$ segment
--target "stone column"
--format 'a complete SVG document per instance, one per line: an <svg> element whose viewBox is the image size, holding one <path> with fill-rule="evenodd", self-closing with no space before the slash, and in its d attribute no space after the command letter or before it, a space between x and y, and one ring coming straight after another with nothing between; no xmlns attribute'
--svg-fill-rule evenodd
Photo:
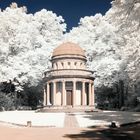
<svg viewBox="0 0 140 140"><path fill-rule="evenodd" d="M91 100L92 99L91 101L91 105L94 106L95 101L94 88L94 83L92 83L91 87L92 85L91 89L92 87L92 91L91 98L92 96Z"/></svg>
<svg viewBox="0 0 140 140"><path fill-rule="evenodd" d="M53 105L56 105L56 82L53 82Z"/></svg>
<svg viewBox="0 0 140 140"><path fill-rule="evenodd" d="M91 97L92 99L91 94L91 83L89 81L89 90L88 95L89 93L89 100L88 98L89 102L89 105L91 105Z"/></svg>
<svg viewBox="0 0 140 140"><path fill-rule="evenodd" d="M82 105L85 105L85 82L82 82L82 95L81 102L82 100Z"/></svg>
<svg viewBox="0 0 140 140"><path fill-rule="evenodd" d="M75 96L76 92L76 81L73 81L73 91L72 98L73 102L72 100L73 104L74 107L76 104L76 94Z"/></svg>
<svg viewBox="0 0 140 140"><path fill-rule="evenodd" d="M65 81L62 81L62 101L61 102L64 107L66 104L66 94L65 85Z"/></svg>
<svg viewBox="0 0 140 140"><path fill-rule="evenodd" d="M50 92L49 83L47 81L47 105L50 105Z"/></svg>
<svg viewBox="0 0 140 140"><path fill-rule="evenodd" d="M44 94L43 99L44 97L43 104L45 107L46 105L46 87L44 85Z"/></svg>

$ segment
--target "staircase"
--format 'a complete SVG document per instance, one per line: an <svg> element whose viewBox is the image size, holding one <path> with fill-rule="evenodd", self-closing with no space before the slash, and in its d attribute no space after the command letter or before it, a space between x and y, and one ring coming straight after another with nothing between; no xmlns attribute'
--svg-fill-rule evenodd
<svg viewBox="0 0 140 140"><path fill-rule="evenodd" d="M73 106L75 107L71 106L46 106L44 107L43 107L39 109L36 110L36 112L63 112L67 113L78 112L98 112L98 109L96 109L92 106Z"/></svg>

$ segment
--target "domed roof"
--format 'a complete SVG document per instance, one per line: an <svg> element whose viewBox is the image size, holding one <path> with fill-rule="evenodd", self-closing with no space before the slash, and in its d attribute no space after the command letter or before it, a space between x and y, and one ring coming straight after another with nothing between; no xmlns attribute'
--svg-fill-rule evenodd
<svg viewBox="0 0 140 140"><path fill-rule="evenodd" d="M78 55L85 56L84 50L77 44L71 42L67 42L62 44L61 45L54 49L53 54L53 56L64 55Z"/></svg>

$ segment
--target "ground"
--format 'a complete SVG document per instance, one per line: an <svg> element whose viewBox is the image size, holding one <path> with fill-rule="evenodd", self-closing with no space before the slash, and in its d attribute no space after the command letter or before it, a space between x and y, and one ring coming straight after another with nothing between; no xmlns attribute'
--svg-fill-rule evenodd
<svg viewBox="0 0 140 140"><path fill-rule="evenodd" d="M10 139L19 140L73 140L126 140L139 140L140 136L140 113L132 112L123 112L107 111L99 112L67 113L36 113L32 111L11 111L9 112L1 112L0 115L0 140L12 140ZM112 121L114 121L119 127L115 128L111 128L109 127ZM32 123L32 127L27 127L27 121L31 121ZM119 126L123 124L125 125L123 126Z"/></svg>

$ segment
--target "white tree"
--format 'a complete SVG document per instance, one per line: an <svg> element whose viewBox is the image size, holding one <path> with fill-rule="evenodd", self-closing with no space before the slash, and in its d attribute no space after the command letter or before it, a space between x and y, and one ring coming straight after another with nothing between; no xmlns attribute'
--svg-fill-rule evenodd
<svg viewBox="0 0 140 140"><path fill-rule="evenodd" d="M34 14L34 15L26 13L27 9L24 7L18 8L16 3L13 3L11 6L2 11L0 11L0 28L1 32L0 33L0 65L1 69L0 74L0 82L6 81L10 79L12 80L15 78L22 84L29 82L29 83L34 85L35 84L40 80L41 80L43 72L48 69L50 56L52 51L54 47L56 47L63 37L63 31L64 33L66 29L66 25L64 22L63 18L50 11L44 10L42 10Z"/></svg>
<svg viewBox="0 0 140 140"><path fill-rule="evenodd" d="M115 0L112 2L112 6L107 13L103 17L101 14L97 14L94 16L81 18L79 25L79 27L73 28L70 33L66 34L66 40L74 41L80 44L80 46L84 48L87 54L88 58L88 65L90 69L95 70L95 74L96 78L95 83L98 88L103 85L110 86L114 83L119 80L126 80L124 81L133 85L140 82L139 72L140 66L140 36L139 38L140 30L140 17L139 19L140 11L140 0Z"/></svg>
<svg viewBox="0 0 140 140"><path fill-rule="evenodd" d="M131 86L136 85L140 85L140 62L140 35L139 37L140 31L140 17L139 19L140 13L140 0L116 0L112 2L112 8L106 13L105 18L106 20L118 29L116 33L120 35L122 39L123 44L121 47L121 55L123 59L126 64L126 68L125 70L128 75L129 81L128 81Z"/></svg>
<svg viewBox="0 0 140 140"><path fill-rule="evenodd" d="M77 42L86 52L86 53L88 60L87 64L88 64L89 69L95 71L95 75L96 79L95 82L95 86L98 87L104 86L111 87L114 82L118 80L118 74L120 70L120 66L122 62L119 53L120 49L119 51L120 46L119 43L121 39L117 36L116 35L116 28L107 22L109 21L104 20L104 18L101 14L97 14L94 16L81 18L79 25L79 27L74 28L69 32L71 33L66 34L65 40L68 40Z"/></svg>
<svg viewBox="0 0 140 140"><path fill-rule="evenodd" d="M41 76L44 71L47 70L50 64L49 61L52 51L61 41L70 41L78 43L86 52L88 60L87 64L90 69L95 71L96 80L95 81L96 87L106 86L111 87L113 83L114 83L120 79L125 80L127 75L132 84L139 83L140 79L139 77L140 61L140 36L139 38L140 30L140 21L139 17L140 13L140 0L116 0L112 2L112 6L110 10L103 17L100 13L93 16L81 18L80 21L79 26L72 29L70 33L66 33L64 40L63 39L63 35L66 30L66 25L63 18L50 11L44 9L34 14L27 14L27 10L26 7L18 8L17 4L14 3L3 11L0 11L0 63L1 70L0 73L0 82L5 81L16 78L20 83L24 83L29 82L35 84L38 80L42 78Z"/></svg>

